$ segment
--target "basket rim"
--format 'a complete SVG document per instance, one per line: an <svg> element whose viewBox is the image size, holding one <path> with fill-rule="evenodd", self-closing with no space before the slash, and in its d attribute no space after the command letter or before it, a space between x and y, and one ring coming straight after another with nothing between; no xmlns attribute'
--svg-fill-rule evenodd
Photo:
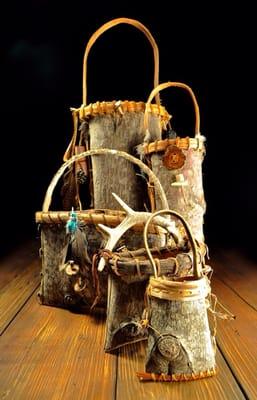
<svg viewBox="0 0 257 400"><path fill-rule="evenodd" d="M144 113L146 109L146 102L141 101L127 100L114 100L110 101L99 101L93 102L87 105L82 105L78 108L71 108L71 111L79 116L80 120L88 119L88 118L99 115L108 115L113 114L118 112L121 115L128 112L134 112L138 113L140 112ZM154 115L159 116L162 122L166 124L172 117L163 105L153 104L147 106L147 110Z"/></svg>
<svg viewBox="0 0 257 400"><path fill-rule="evenodd" d="M192 138L188 136L186 137L178 137L171 139L164 139L153 141L155 142L147 143L143 144L143 148L144 154L149 154L161 152L164 152L167 148L168 147L172 145L177 147L181 149L182 150L187 150L191 149L199 151L204 153L205 151L205 147L204 143L206 139L205 138L204 136L200 135L197 137Z"/></svg>
<svg viewBox="0 0 257 400"><path fill-rule="evenodd" d="M113 227L114 228L118 225L125 219L126 215L126 211L107 209L90 209L86 210L76 210L77 216L79 221L84 223L88 225L94 225L103 224L109 227ZM36 223L46 225L65 225L70 217L70 211L37 211L35 214ZM151 224L149 232L155 234L159 235L165 232L163 228ZM144 223L138 223L130 229L137 232L142 232L144 228Z"/></svg>

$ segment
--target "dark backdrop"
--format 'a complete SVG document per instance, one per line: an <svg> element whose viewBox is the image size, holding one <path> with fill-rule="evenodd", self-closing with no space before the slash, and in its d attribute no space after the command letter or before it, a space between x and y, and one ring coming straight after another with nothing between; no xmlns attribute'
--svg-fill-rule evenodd
<svg viewBox="0 0 257 400"><path fill-rule="evenodd" d="M77 1L68 3L40 0L6 4L1 14L1 140L1 251L5 251L26 237L37 236L33 212L40 210L45 190L52 176L62 162L62 155L70 139L71 125L70 106L79 106L82 102L82 61L85 45L91 34L102 24L113 18L124 16L138 19L148 27L156 38L160 51L160 81L175 80L187 83L193 88L198 98L201 111L201 131L207 138L207 155L204 165L204 183L208 208L206 216L206 237L210 245L242 247L249 249L255 245L255 236L250 234L250 227L256 225L257 213L256 167L257 163L253 117L255 112L250 96L255 80L252 56L253 52L253 32L250 9L233 5L226 10L222 4L206 2L206 8L195 2L191 7L186 3L126 3ZM89 62L89 101L120 99L146 100L151 89L153 68L151 51L143 35L131 27L123 25L108 31L94 46ZM184 92L169 89L162 93L162 101L173 115L173 125L180 135L193 135L193 115L191 103Z"/></svg>

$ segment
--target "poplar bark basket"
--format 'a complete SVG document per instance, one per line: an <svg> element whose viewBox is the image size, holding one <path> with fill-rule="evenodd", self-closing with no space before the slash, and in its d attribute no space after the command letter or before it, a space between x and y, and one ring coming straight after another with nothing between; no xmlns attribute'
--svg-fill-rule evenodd
<svg viewBox="0 0 257 400"><path fill-rule="evenodd" d="M49 211L53 192L59 180L67 169L73 164L81 159L91 156L99 157L108 154L113 160L117 156L135 164L155 183L163 202L167 207L167 200L164 192L158 180L149 168L138 159L124 152L110 149L94 149L74 156L65 163L61 167L54 176L46 192L42 211L36 213L36 222L41 224L42 277L39 298L42 304L66 307L81 304L92 305L96 296L96 290L92 273L92 257L103 247L103 241L106 237L99 231L97 224L102 223L108 226L117 226L125 217L124 212L113 210L95 210L77 211L77 216L79 223L79 243L71 243L71 235L66 233L66 223L70 215L68 211ZM143 226L136 226L133 236L130 231L126 238L126 244L132 248L137 248L142 242L142 234ZM99 306L105 306L107 294L107 273L105 270L100 276L100 297ZM152 237L154 242L163 240L163 234L152 226ZM70 266L69 260L74 261L75 267Z"/></svg>
<svg viewBox="0 0 257 400"><path fill-rule="evenodd" d="M169 204L169 208L181 214L189 223L195 238L199 241L204 242L203 224L206 207L204 196L202 173L202 163L205 155L204 138L200 133L200 116L198 104L195 96L190 87L182 83L176 82L167 82L160 85L153 90L150 95L147 102L144 122L146 133L152 129L149 125L149 117L151 114L150 104L157 92L170 87L177 87L186 90L190 95L193 102L195 114L195 138L190 137L159 140L149 143L143 144L143 153L146 157L151 168L158 178L159 178L167 196ZM156 192L152 211L161 209L160 200Z"/></svg>
<svg viewBox="0 0 257 400"><path fill-rule="evenodd" d="M140 30L146 37L152 47L154 59L154 88L159 82L159 52L156 42L148 29L138 21L125 18L118 18L103 25L94 33L88 42L85 50L83 68L83 104L79 109L72 109L74 124L74 132L72 140L64 156L64 162L76 153L76 144L83 144L87 149L108 148L120 150L133 155L136 147L144 140L144 129L143 124L145 108L145 102L125 101L106 101L87 104L87 63L91 48L99 37L109 29L120 24L128 24ZM133 210L144 210L148 199L145 188L146 182L135 174L134 166L124 159L115 160L106 156L92 158L92 165L88 166L91 191L91 207L98 209L117 209L117 204L111 193L113 192L123 199ZM149 122L151 129L151 140L161 139L161 131L160 126L165 127L170 117L165 108L161 106L158 93L155 97L157 104L150 105L151 111Z"/></svg>
<svg viewBox="0 0 257 400"><path fill-rule="evenodd" d="M215 351L208 323L206 298L210 293L210 287L208 279L203 273L201 266L198 260L197 246L191 230L183 217L174 211L163 210L157 212L150 217L145 226L144 234L145 246L154 271L154 277L151 277L147 291L148 298L149 334L146 364L146 373L138 373L140 380L160 380L175 381L192 380L215 375ZM186 231L190 242L193 255L193 276L170 280L167 276L158 276L156 265L148 246L147 239L147 230L152 218L161 214L171 214L180 220Z"/></svg>

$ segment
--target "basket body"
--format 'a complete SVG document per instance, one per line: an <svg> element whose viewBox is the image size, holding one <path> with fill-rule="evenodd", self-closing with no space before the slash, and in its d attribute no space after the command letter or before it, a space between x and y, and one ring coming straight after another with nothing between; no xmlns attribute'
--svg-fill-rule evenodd
<svg viewBox="0 0 257 400"><path fill-rule="evenodd" d="M80 305L84 305L91 306L96 296L96 292L93 281L92 270L92 264L79 257L79 255L72 254L70 239L66 232L65 224L53 225L44 224L41 228L42 269L41 274L41 285L39 295L40 302L45 305L48 305L68 308ZM90 245L87 250L90 258L92 258L93 254L99 250L103 239L101 234L97 231L94 225L88 225L81 229L85 234ZM107 276L104 272L100 278L101 295L99 305L105 308L107 295L106 291L107 283ZM65 270L64 266L71 258L79 268L78 272L73 275L68 275ZM76 291L75 286L77 283L83 290Z"/></svg>
<svg viewBox="0 0 257 400"><path fill-rule="evenodd" d="M174 375L180 376L183 381L183 374L189 378L190 376L201 376L201 374L208 376L209 372L215 370L215 356L214 347L209 327L205 298L203 297L193 300L169 300L151 296L150 301L151 316L150 323L151 328L148 343L146 366L146 372L157 374Z"/></svg>
<svg viewBox="0 0 257 400"><path fill-rule="evenodd" d="M92 306L96 297L96 287L93 274L92 265L93 256L98 253L100 249L104 247L105 237L95 223L104 223L108 226L116 226L125 216L125 212L110 210L89 210L82 212L78 212L80 224L79 230L83 240L83 248L78 248L75 237L71 243L70 237L66 231L66 222L69 217L69 212L55 212L37 213L36 219L41 225L41 250L42 258L41 287L38 296L42 304L63 307L70 307L81 305ZM128 231L119 242L117 247L122 246L125 240L127 248L131 250L137 249L142 243L142 233L137 231ZM99 283L100 293L98 303L98 307L106 307L107 297L107 272L103 271L99 276ZM79 269L70 276L66 272L65 266L71 259ZM150 236L150 243L160 243L162 237L153 233L148 236ZM79 243L81 243L80 237L78 237Z"/></svg>
<svg viewBox="0 0 257 400"><path fill-rule="evenodd" d="M95 208L106 208L117 209L117 203L111 194L114 192L124 200L129 206L135 210L144 210L144 205L148 203L147 192L144 179L140 178L136 173L140 174L140 171L135 169L134 165L123 159L114 159L108 156L96 157L92 158L94 205ZM118 112L111 115L101 115L93 117L88 120L90 143L90 148L94 149L99 148L108 148L122 150L130 154L134 155L136 146L144 140L143 123L144 112L126 112L122 115ZM151 118L152 135L151 140L156 140L160 138L160 123L157 116L153 115Z"/></svg>
<svg viewBox="0 0 257 400"><path fill-rule="evenodd" d="M149 155L152 169L155 174L159 179L165 191L169 204L169 208L181 214L188 222L196 239L202 243L204 240L204 234L203 229L204 217L206 206L204 195L202 175L202 164L204 157L204 149L195 149L191 148L178 150L184 155L184 165L180 168L168 169L165 165L165 161L164 156L169 146L167 146L166 150L154 152ZM158 196L155 192L155 199L156 209L160 210L162 207ZM172 148L177 148L173 144ZM182 180L178 179L182 177Z"/></svg>

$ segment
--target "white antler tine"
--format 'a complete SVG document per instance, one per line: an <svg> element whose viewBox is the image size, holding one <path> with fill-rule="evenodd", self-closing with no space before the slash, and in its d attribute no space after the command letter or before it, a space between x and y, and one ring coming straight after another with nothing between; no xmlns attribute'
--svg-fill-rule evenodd
<svg viewBox="0 0 257 400"><path fill-rule="evenodd" d="M121 206L126 212L126 216L120 224L114 228L110 228L105 226L106 225L98 224L98 225L102 230L108 234L108 239L104 248L111 251L114 249L122 235L126 232L133 226L137 224L145 223L147 221L151 214L147 212L139 212L135 211L128 206L119 196L114 193L112 193L114 197ZM179 233L176 228L175 223L169 219L159 216L154 218L153 223L158 225L164 228L170 232L173 236L175 240L179 237ZM98 265L98 271L103 271L106 263L102 256Z"/></svg>
<svg viewBox="0 0 257 400"><path fill-rule="evenodd" d="M101 227L99 228L110 236L112 235L113 231L113 229L106 226L102 224L98 224L98 227Z"/></svg>
<svg viewBox="0 0 257 400"><path fill-rule="evenodd" d="M112 194L116 200L121 206L123 208L127 215L134 215L134 213L135 213L133 209L128 206L117 194L112 192Z"/></svg>
<svg viewBox="0 0 257 400"><path fill-rule="evenodd" d="M103 271L106 263L104 258L102 257L101 256L98 266L98 271L101 272Z"/></svg>

